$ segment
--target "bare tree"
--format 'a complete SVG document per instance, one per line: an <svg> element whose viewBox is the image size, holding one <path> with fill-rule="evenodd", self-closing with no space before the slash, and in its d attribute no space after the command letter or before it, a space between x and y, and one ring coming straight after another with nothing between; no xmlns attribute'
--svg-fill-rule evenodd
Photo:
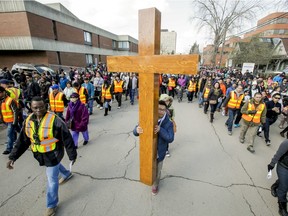
<svg viewBox="0 0 288 216"><path fill-rule="evenodd" d="M214 66L217 53L221 44L224 46L226 36L227 32L231 30L240 22L248 19L249 20L253 18L256 10L262 8L261 5L263 5L263 0L208 0L193 0L193 8L195 8L195 15L191 17L192 20L196 20L199 28L203 28L207 27L211 32L213 36L213 42L214 48L212 54L212 62Z"/></svg>

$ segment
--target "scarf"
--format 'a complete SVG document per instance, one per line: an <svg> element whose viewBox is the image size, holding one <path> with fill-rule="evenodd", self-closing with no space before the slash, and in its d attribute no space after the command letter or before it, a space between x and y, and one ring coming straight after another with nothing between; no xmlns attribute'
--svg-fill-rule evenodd
<svg viewBox="0 0 288 216"><path fill-rule="evenodd" d="M75 103L71 102L68 104L68 107L70 111L71 119L73 119L75 114L79 107L81 103L82 102L78 99Z"/></svg>

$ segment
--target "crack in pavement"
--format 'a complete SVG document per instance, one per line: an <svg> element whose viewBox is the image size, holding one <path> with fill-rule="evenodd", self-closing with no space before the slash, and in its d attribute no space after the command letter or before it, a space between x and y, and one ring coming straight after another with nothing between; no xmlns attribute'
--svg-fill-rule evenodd
<svg viewBox="0 0 288 216"><path fill-rule="evenodd" d="M251 205L242 193L242 196L246 203L249 207L251 213L255 216L256 216L256 215L253 210Z"/></svg>
<svg viewBox="0 0 288 216"><path fill-rule="evenodd" d="M112 202L106 211L107 212L103 215L107 215L108 213L111 209L115 201L115 193L113 194L113 198Z"/></svg>
<svg viewBox="0 0 288 216"><path fill-rule="evenodd" d="M273 214L268 205L261 194L260 193L257 187L256 188L257 192L266 206L267 208L267 210L268 208L270 212L273 216ZM239 160L240 163L247 176L249 177L253 185L255 185L255 184L251 176L250 176L248 172L245 168L242 162ZM270 191L270 188L267 189Z"/></svg>
<svg viewBox="0 0 288 216"><path fill-rule="evenodd" d="M80 214L80 216L83 215L84 212L87 206L88 202L86 202L85 205Z"/></svg>
<svg viewBox="0 0 288 216"><path fill-rule="evenodd" d="M95 177L91 175L87 174L85 174L78 172L72 172L81 176L88 177L89 177L93 180L97 180L101 181L105 180L103 181L110 180L117 180L121 179L135 182L140 182L140 180L139 180L128 178L124 175L125 176L111 177L105 177L103 178L99 177Z"/></svg>
<svg viewBox="0 0 288 216"><path fill-rule="evenodd" d="M229 185L222 185L216 184L209 182L196 179L193 179L181 176L171 175L166 175L165 177L161 178L161 181L169 178L177 178L186 180L191 181L198 182L211 185L216 187L223 188L227 189L232 187L235 186L247 186L261 189L266 190L271 190L268 188L266 188L259 186L254 185L256 184L239 183L232 183Z"/></svg>
<svg viewBox="0 0 288 216"><path fill-rule="evenodd" d="M35 177L29 182L23 186L15 193L9 197L1 203L0 208L1 208L8 203L8 201L19 194L28 186L36 180L42 173L41 173Z"/></svg>

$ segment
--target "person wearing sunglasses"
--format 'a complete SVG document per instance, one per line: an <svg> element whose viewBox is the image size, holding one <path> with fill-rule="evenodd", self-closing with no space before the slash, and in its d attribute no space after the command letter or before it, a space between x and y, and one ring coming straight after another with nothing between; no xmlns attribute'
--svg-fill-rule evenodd
<svg viewBox="0 0 288 216"><path fill-rule="evenodd" d="M281 97L280 93L276 93L272 96L272 100L271 100L266 103L267 112L266 117L266 122L263 129L264 131L265 141L267 146L271 145L271 141L269 135L270 130L270 126L276 122L278 118L278 117L281 113L281 105L278 101L282 98Z"/></svg>

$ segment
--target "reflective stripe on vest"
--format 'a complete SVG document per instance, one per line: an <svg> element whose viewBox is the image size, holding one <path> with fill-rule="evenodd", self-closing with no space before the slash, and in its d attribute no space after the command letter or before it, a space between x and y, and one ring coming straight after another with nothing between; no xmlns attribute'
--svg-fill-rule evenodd
<svg viewBox="0 0 288 216"><path fill-rule="evenodd" d="M210 91L210 89L206 88L205 87L204 97L203 95L204 99L207 99Z"/></svg>
<svg viewBox="0 0 288 216"><path fill-rule="evenodd" d="M196 83L195 82L193 83L190 79L188 89L189 92L195 92L196 90Z"/></svg>
<svg viewBox="0 0 288 216"><path fill-rule="evenodd" d="M255 105L250 103L249 101L247 112L248 111L257 110L256 114L255 115L253 114L242 114L242 118L247 121L249 122L260 123L261 117L261 115L265 107L265 103L264 105L263 103L258 105L257 109L255 109Z"/></svg>
<svg viewBox="0 0 288 216"><path fill-rule="evenodd" d="M20 89L14 87L11 87L6 89L10 94L10 97L16 101L18 104L19 100L19 97L21 92Z"/></svg>
<svg viewBox="0 0 288 216"><path fill-rule="evenodd" d="M123 91L122 84L123 86L123 80L122 80L119 82L118 83L115 79L114 84L114 92L117 93L122 93Z"/></svg>
<svg viewBox="0 0 288 216"><path fill-rule="evenodd" d="M86 88L82 86L81 86L79 90L79 91L75 88L74 88L77 94L78 93L79 94L79 98L82 103L85 104L86 104L86 99L85 90Z"/></svg>
<svg viewBox="0 0 288 216"><path fill-rule="evenodd" d="M111 86L110 86L106 89L104 89L104 83L102 86L102 97L104 97L106 99L112 99L112 94L111 96L110 90Z"/></svg>
<svg viewBox="0 0 288 216"><path fill-rule="evenodd" d="M35 152L44 153L52 151L56 148L56 142L59 140L53 137L53 126L55 118L55 115L49 112L47 112L41 121L39 127L38 131L36 131L35 125L34 121L30 120L33 114L30 114L27 119L25 125L25 131L26 135L30 138L32 151ZM37 143L37 142L34 138L35 133L38 135L40 143Z"/></svg>
<svg viewBox="0 0 288 216"><path fill-rule="evenodd" d="M6 123L10 123L14 121L14 117L13 110L11 108L11 104L13 99L11 97L7 96L4 102L2 102L1 107L1 112L3 117L3 121Z"/></svg>
<svg viewBox="0 0 288 216"><path fill-rule="evenodd" d="M63 97L63 93L59 92L56 94L56 98L54 95L52 91L49 95L49 97L50 107L51 111L56 112L63 112L64 110L64 104Z"/></svg>
<svg viewBox="0 0 288 216"><path fill-rule="evenodd" d="M174 80L170 78L169 77L168 87L176 87L176 80Z"/></svg>
<svg viewBox="0 0 288 216"><path fill-rule="evenodd" d="M244 97L244 96L242 93L238 98L237 95L235 92L236 91L232 91L231 93L230 91L230 99L228 103L228 108L236 109L240 109L240 106L242 101Z"/></svg>

